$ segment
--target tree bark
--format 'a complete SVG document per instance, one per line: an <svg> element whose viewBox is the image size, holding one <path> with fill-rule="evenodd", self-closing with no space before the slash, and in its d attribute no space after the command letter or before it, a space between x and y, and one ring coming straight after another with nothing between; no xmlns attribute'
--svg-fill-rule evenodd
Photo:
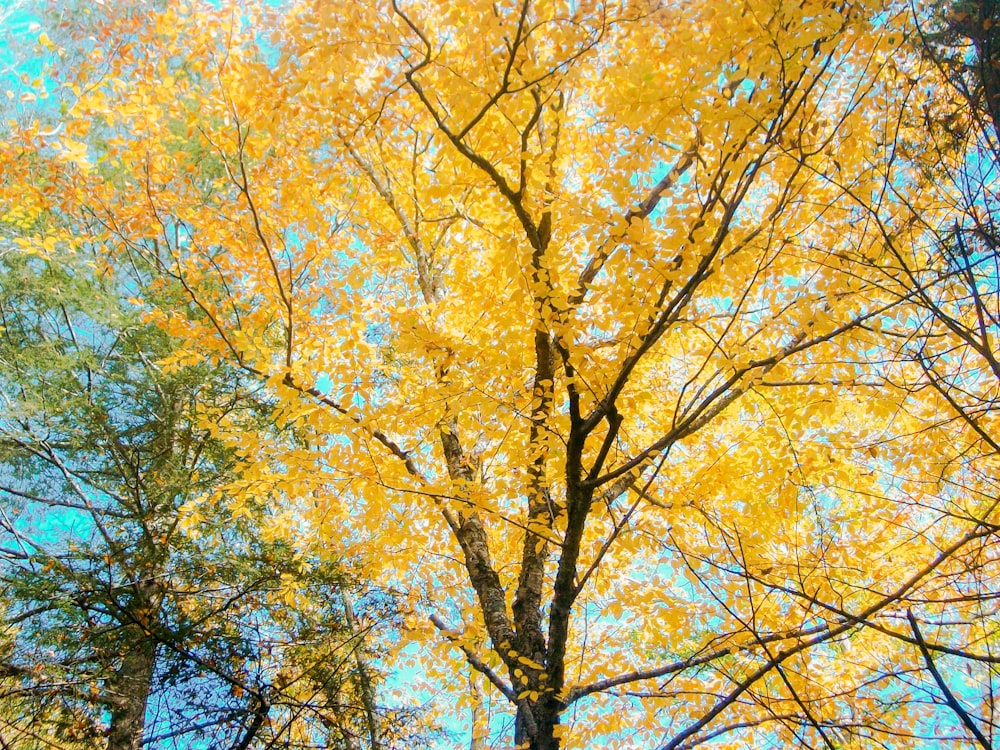
<svg viewBox="0 0 1000 750"><path fill-rule="evenodd" d="M357 638L357 644L354 651L360 695L365 715L365 722L368 733L371 750L381 750L379 723L371 669L364 650L365 646L365 638L355 616L350 596L346 590L342 588L340 593L345 616L346 623L353 638Z"/></svg>
<svg viewBox="0 0 1000 750"><path fill-rule="evenodd" d="M517 707L514 730L515 748L522 748L526 750L561 750L561 739L556 735L556 728L560 723L560 717L565 705L555 696L549 695L542 697L535 701L521 701Z"/></svg>
<svg viewBox="0 0 1000 750"><path fill-rule="evenodd" d="M111 713L107 750L142 750L147 703L156 663L156 643L151 637L141 636L124 655L121 665L109 681L106 687L110 699Z"/></svg>

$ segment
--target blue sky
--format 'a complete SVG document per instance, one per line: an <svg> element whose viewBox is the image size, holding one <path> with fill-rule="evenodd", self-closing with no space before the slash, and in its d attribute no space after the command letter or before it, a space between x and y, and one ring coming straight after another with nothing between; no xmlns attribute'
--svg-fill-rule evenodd
<svg viewBox="0 0 1000 750"><path fill-rule="evenodd" d="M43 31L40 17L30 10L36 4L18 0L0 0L0 116L0 123L12 116L26 114L29 108L37 107L37 100L31 98L44 83L42 76L44 60L37 42Z"/></svg>

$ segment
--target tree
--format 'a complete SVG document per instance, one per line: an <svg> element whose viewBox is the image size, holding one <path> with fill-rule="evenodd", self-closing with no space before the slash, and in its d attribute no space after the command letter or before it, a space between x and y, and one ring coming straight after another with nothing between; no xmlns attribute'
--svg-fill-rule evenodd
<svg viewBox="0 0 1000 750"><path fill-rule="evenodd" d="M1000 83L996 73L1000 58L997 4L972 1L914 9L916 55L897 67L897 80L933 86L940 93L910 109L909 125L896 130L895 157L886 164L887 181L905 187L908 174L918 173L923 189L918 201L906 187L893 189L890 201L905 208L890 218L879 204L867 206L870 218L885 238L888 253L874 264L886 287L908 302L908 318L892 321L890 335L897 339L896 362L887 384L899 390L900 401L933 426L908 441L910 449L930 458L924 473L938 487L928 510L935 522L963 526L976 540L957 551L947 574L948 586L907 600L906 620L910 630L896 635L920 652L927 694L953 712L955 721L980 747L991 747L996 737L995 642L998 624L995 600L997 473L998 439L996 390L1000 377L995 345L998 319L996 196ZM902 242L895 232L904 223L922 227L917 243ZM928 630L937 642L929 647L924 638Z"/></svg>
<svg viewBox="0 0 1000 750"><path fill-rule="evenodd" d="M157 363L173 351L170 337L143 320L143 309L124 295L144 290L148 304L183 316L186 307L135 258L128 273L110 273L82 246L74 253L62 247L43 254L6 252L0 260L0 386L5 408L0 423L0 573L6 625L0 676L0 703L5 708L1 734L7 747L29 748L47 742L69 747L106 735L108 750L189 745L194 740L222 747L302 746L320 739L330 747L386 747L398 732L402 717L373 702L375 672L354 657L365 649L365 638L350 607L350 582L339 559L314 560L303 550L297 555L261 530L267 515L258 507L230 519L227 508L207 499L187 516L181 509L216 490L238 470L237 456L205 426L243 413L242 424L268 429L259 403L244 381L227 368L185 367L166 373ZM367 598L367 616L391 616L391 602ZM297 612L284 611L292 600Z"/></svg>
<svg viewBox="0 0 1000 750"><path fill-rule="evenodd" d="M891 4L753 3L730 7L644 2L441 2L198 9L178 5L107 26L92 60L71 73L79 95L62 138L34 146L78 171L49 199L69 214L90 213L103 223L101 254L153 257L186 290L203 315L159 317L164 330L189 342L170 364L230 364L270 388L279 422L297 431L296 443L252 442L266 474L295 506L275 528L299 546L336 539L411 600L411 638L451 648L447 661L428 648L418 653L421 678L470 707L472 746L507 732L519 747L795 745L837 747L967 741L958 713L912 681L945 646L906 616L908 608L938 613L970 585L962 571L994 554L993 507L954 513L956 472L950 459L974 438L967 424L942 423L933 390L893 389L910 371L921 296L895 262L898 247L919 247L935 208L930 174L900 167L894 146L936 90L906 76L909 13ZM958 657L991 666L990 632L963 641ZM261 485L243 482L227 490L233 510L261 501ZM228 439L246 446L244 427L234 423Z"/></svg>
<svg viewBox="0 0 1000 750"><path fill-rule="evenodd" d="M19 747L109 732L110 747L200 741L241 746L324 741L330 747L393 747L420 732L416 711L389 707L378 699L380 673L371 633L396 617L393 600L348 572L349 562L333 551L320 560L301 547L294 554L266 528L270 520L262 505L241 506L235 520L219 486L227 475L266 489L275 508L283 490L260 476L242 478L240 457L213 435L234 412L250 416L250 424L278 441L296 438L268 423L259 393L229 367L159 366L176 341L148 323L148 315L197 315L156 270L162 259L122 255L120 267L93 251L94 212L62 212L48 200L76 178L62 167L73 155L39 148L45 138L66 134L61 119L81 92L55 86L51 65L81 65L103 23L133 24L150 7L116 7L102 20L86 6L24 2L14 9L19 43L4 60L20 81L7 125L27 138L2 143L5 174L32 187L5 195L2 205L3 271L0 294L5 315L2 384L8 391L3 466L11 474L2 490L16 515L2 525L12 549L5 550L5 610L11 623L5 641L3 715ZM67 466L80 471L75 481L59 485ZM46 236L36 251L28 239L40 231ZM153 599L138 590L153 581ZM95 506L79 506L85 494Z"/></svg>

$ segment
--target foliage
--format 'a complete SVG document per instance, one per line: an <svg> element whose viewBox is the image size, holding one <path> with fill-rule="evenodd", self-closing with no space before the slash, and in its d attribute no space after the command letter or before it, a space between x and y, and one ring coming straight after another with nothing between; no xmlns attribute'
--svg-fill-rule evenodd
<svg viewBox="0 0 1000 750"><path fill-rule="evenodd" d="M322 741L333 747L361 747L361 737L383 747L399 721L373 702L374 669L354 660L367 647L356 617L345 618L344 606L353 595L339 560L296 555L263 530L268 514L256 507L235 518L215 501L200 504L201 522L181 514L181 507L215 491L239 471L235 453L211 435L208 423L235 415L266 430L266 408L238 374L226 367L191 366L166 373L157 363L176 346L162 330L146 321L151 306L180 315L196 314L139 259L115 274L84 243L74 252L62 246L44 254L6 251L0 261L0 384L5 408L0 423L0 573L6 624L0 683L6 746L28 748L43 740L68 747L106 735L109 749L141 747L262 747L281 741L287 748ZM390 603L367 598L365 617L391 616ZM146 303L126 296L143 290Z"/></svg>
<svg viewBox="0 0 1000 750"><path fill-rule="evenodd" d="M929 78L942 87L937 98L922 107L923 128L899 134L896 147L927 178L920 204L909 195L896 194L907 212L895 219L923 225L919 246L907 247L887 233L888 254L880 269L887 287L913 303L907 320L896 322L891 333L899 341L892 382L928 420L939 419L935 429L918 436L912 447L918 456L931 449L941 458L926 476L935 486L937 518L958 520L979 538L953 553L957 564L949 574L949 589L913 598L906 614L914 646L920 652L935 699L945 704L979 747L990 747L996 733L994 687L997 674L992 649L999 622L994 602L996 586L995 510L997 501L998 405L996 397L1000 376L995 345L1000 317L997 217L998 139L1000 80L996 76L1000 47L998 7L992 2L960 2L930 7L917 16L916 46L922 57L908 69L907 76ZM871 218L883 227L890 225L879 206L872 206ZM928 648L920 629L933 628L938 644Z"/></svg>
<svg viewBox="0 0 1000 750"><path fill-rule="evenodd" d="M106 18L88 60L59 72L74 101L55 137L26 126L5 144L17 197L1 220L23 232L23 249L44 254L53 243L74 243L43 223L46 212L90 219L95 265L141 261L183 289L197 314L151 304L147 288L133 294L172 345L155 362L168 379L198 368L239 370L233 382L259 385L282 433L262 428L258 415L231 411L210 426L211 436L244 462L238 476L182 510L191 531L213 529L213 504L238 518L269 512L260 540L322 557L359 556L365 576L400 593L409 607L398 659L410 658L411 695L430 690L464 742L532 747L915 746L928 739L961 747L992 714L996 517L993 348L991 244L969 251L938 241L960 206L989 215L986 202L960 203L968 153L945 138L991 98L975 94L955 113L940 92L955 75L907 43L916 14L890 3L760 2L731 5L637 1L362 2L192 7L176 3ZM47 165L43 188L27 189L35 161Z"/></svg>

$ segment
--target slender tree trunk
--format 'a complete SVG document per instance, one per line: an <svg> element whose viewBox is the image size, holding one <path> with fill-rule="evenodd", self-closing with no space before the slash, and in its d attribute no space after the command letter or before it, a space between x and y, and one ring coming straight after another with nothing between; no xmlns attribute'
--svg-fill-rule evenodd
<svg viewBox="0 0 1000 750"><path fill-rule="evenodd" d="M479 685L479 675L471 670L469 677L469 687L473 700L471 714L471 734L469 750L486 750L486 740L489 734L489 716L482 706L482 691Z"/></svg>
<svg viewBox="0 0 1000 750"><path fill-rule="evenodd" d="M361 698L365 714L366 727L368 731L371 750L380 750L381 746L377 708L371 671L364 649L365 643L364 635L355 616L350 596L345 589L341 588L341 596L347 625L352 636L358 640L354 653L356 661L358 680Z"/></svg>
<svg viewBox="0 0 1000 750"><path fill-rule="evenodd" d="M107 750L141 750L142 746L147 704L156 663L156 645L154 640L146 635L136 640L124 656L120 667L109 681L107 688L112 708Z"/></svg>

